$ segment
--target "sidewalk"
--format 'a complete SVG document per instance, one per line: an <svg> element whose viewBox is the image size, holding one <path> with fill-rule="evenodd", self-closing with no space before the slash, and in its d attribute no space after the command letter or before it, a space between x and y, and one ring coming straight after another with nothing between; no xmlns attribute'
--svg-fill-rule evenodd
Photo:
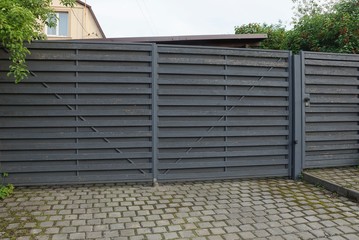
<svg viewBox="0 0 359 240"><path fill-rule="evenodd" d="M338 197L327 191L309 184L285 179L263 179L259 180L242 180L176 183L154 187L140 184L132 185L111 184L50 187L17 188L12 197L0 202L0 239L133 239L195 239L199 240L236 239L295 239L341 239L354 240L359 239L359 204L342 197Z"/></svg>
<svg viewBox="0 0 359 240"><path fill-rule="evenodd" d="M305 170L303 174L303 179L318 186L322 186L328 190L339 194L346 197L350 198L359 202L359 167L344 167L340 168L313 169Z"/></svg>

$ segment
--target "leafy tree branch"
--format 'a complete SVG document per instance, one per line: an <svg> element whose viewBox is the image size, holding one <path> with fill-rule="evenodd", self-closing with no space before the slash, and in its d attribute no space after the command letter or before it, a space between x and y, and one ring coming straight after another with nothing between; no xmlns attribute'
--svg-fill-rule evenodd
<svg viewBox="0 0 359 240"><path fill-rule="evenodd" d="M42 32L45 25L51 26L55 26L56 22L56 18L52 8L51 7L51 0L0 0L0 40L3 47L8 51L11 63L9 70L8 76L12 76L15 78L15 82L18 83L25 78L26 78L29 73L25 60L27 55L30 54L29 50L26 48L25 43L29 43L34 40L46 39L46 35ZM76 0L61 0L61 3L65 6L74 6Z"/></svg>

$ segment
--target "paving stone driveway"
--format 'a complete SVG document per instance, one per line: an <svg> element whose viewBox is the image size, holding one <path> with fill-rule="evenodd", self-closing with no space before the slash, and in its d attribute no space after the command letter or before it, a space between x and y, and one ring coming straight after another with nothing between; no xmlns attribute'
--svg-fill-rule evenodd
<svg viewBox="0 0 359 240"><path fill-rule="evenodd" d="M318 178L326 180L334 183L339 186L357 191L359 191L359 167L344 167L340 168L336 168L316 169L309 169L305 171L307 172L318 177Z"/></svg>
<svg viewBox="0 0 359 240"><path fill-rule="evenodd" d="M241 180L180 183L164 185L155 188L144 185L123 185L119 184L18 188L12 197L0 202L0 239L216 239L345 239L352 240L359 239L359 205L345 198L337 197L326 191L304 183L283 179L264 179L260 180Z"/></svg>

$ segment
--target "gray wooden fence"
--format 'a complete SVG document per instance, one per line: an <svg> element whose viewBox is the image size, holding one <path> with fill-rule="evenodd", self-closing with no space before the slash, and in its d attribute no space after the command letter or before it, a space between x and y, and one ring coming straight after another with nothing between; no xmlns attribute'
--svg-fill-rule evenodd
<svg viewBox="0 0 359 240"><path fill-rule="evenodd" d="M296 177L303 168L350 165L358 164L359 119L358 94L359 61L357 55L342 55L305 53L292 59L290 51L276 51L139 44L94 43L75 42L37 42L30 45L31 55L27 58L31 76L18 85L13 84L13 80L5 77L9 62L6 52L2 50L0 54L0 171L10 173L6 181L19 185L111 182L196 180L275 176Z"/></svg>
<svg viewBox="0 0 359 240"><path fill-rule="evenodd" d="M345 166L348 165L359 165L359 82L359 55L317 53L303 52L302 55L303 73L305 121L305 139L304 168Z"/></svg>
<svg viewBox="0 0 359 240"><path fill-rule="evenodd" d="M1 53L0 115L1 171L9 173L8 181L18 185L124 181L158 181L269 176L289 176L291 160L290 128L290 76L289 67L290 53L285 51L269 51L170 46L146 44L120 44L39 42L30 45L31 55L27 58L31 76L18 85L14 85L12 80L4 77L8 65L6 53Z"/></svg>

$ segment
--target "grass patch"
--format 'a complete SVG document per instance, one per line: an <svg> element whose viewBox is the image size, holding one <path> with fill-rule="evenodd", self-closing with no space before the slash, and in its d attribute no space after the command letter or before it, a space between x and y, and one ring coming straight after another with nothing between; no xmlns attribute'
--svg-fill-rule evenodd
<svg viewBox="0 0 359 240"><path fill-rule="evenodd" d="M7 184L9 185L0 185L0 200L4 199L9 196L13 193L14 187L12 184Z"/></svg>

